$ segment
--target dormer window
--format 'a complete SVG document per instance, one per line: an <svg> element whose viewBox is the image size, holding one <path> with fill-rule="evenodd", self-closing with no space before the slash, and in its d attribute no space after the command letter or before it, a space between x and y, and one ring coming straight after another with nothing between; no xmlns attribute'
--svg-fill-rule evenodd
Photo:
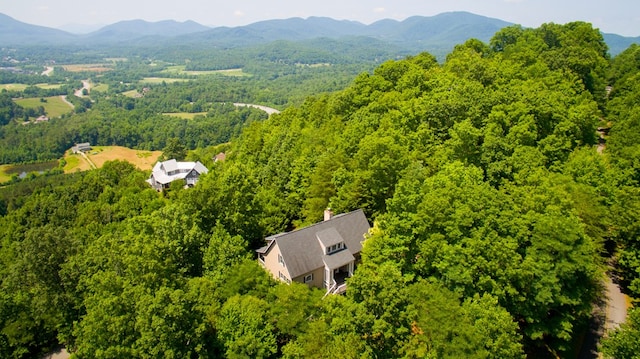
<svg viewBox="0 0 640 359"><path fill-rule="evenodd" d="M346 248L344 242L341 242L330 246L326 248L327 254L331 254Z"/></svg>

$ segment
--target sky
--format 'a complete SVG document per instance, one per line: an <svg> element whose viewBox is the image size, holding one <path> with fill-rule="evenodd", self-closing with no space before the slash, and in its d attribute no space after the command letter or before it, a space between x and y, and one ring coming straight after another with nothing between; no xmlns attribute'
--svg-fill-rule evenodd
<svg viewBox="0 0 640 359"><path fill-rule="evenodd" d="M552 22L562 24L573 21L585 21L604 32L628 36L640 36L640 0L322 0L318 1L302 0L87 0L0 0L0 12L17 20L31 24L57 28L69 25L106 25L125 20L141 19L152 22L164 20L186 21L191 20L207 26L240 26L263 20L297 17L322 16L342 20L353 20L368 24L386 18L400 20L416 15L423 16L433 16L443 12L464 11L495 18L529 27L537 27L544 23Z"/></svg>

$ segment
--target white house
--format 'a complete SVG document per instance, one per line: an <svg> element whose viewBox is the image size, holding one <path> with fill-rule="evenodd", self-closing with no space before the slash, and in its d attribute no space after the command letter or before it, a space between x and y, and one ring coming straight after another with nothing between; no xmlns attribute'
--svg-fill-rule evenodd
<svg viewBox="0 0 640 359"><path fill-rule="evenodd" d="M194 162L179 162L174 159L156 163L148 180L147 181L151 186L157 190L168 188L172 181L182 180L186 186L192 187L199 179L200 175L208 173L208 169L203 164L198 161Z"/></svg>

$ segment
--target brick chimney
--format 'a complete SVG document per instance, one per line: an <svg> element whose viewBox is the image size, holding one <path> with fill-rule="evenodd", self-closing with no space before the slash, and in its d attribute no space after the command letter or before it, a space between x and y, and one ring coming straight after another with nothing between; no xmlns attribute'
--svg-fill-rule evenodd
<svg viewBox="0 0 640 359"><path fill-rule="evenodd" d="M324 221L326 221L330 220L333 216L334 215L333 211L329 208L328 208L324 210Z"/></svg>

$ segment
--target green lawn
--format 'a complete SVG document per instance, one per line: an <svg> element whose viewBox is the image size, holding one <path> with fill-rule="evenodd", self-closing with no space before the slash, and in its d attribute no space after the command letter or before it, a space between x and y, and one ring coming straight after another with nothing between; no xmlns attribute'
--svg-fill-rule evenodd
<svg viewBox="0 0 640 359"><path fill-rule="evenodd" d="M61 84L37 84L36 86L43 89L57 89L61 87L63 85Z"/></svg>
<svg viewBox="0 0 640 359"><path fill-rule="evenodd" d="M107 92L109 88L109 85L107 84L100 84L93 86L91 89L91 91L103 92Z"/></svg>
<svg viewBox="0 0 640 359"><path fill-rule="evenodd" d="M0 183L3 183L9 181L11 178L11 174L8 174L7 171L8 170L10 169L12 165L0 165Z"/></svg>
<svg viewBox="0 0 640 359"><path fill-rule="evenodd" d="M46 102L41 102L39 98L31 98L19 99L15 100L16 103L25 108L36 108L40 106L43 106L48 117L53 118L59 117L64 114L72 112L74 108L72 108L58 96L52 97L45 97Z"/></svg>
<svg viewBox="0 0 640 359"><path fill-rule="evenodd" d="M163 113L163 115L174 117L176 117L190 120L191 119L196 118L194 117L200 115L202 116L206 115L206 112L189 113L183 112L179 112L181 113Z"/></svg>
<svg viewBox="0 0 640 359"><path fill-rule="evenodd" d="M134 89L134 90L127 91L122 93L123 96L134 98L138 97L139 92L138 91Z"/></svg>
<svg viewBox="0 0 640 359"><path fill-rule="evenodd" d="M155 84L159 84L163 82L167 83L167 84L171 83L189 81L188 79L167 78L153 77L147 77L140 81L142 83Z"/></svg>
<svg viewBox="0 0 640 359"><path fill-rule="evenodd" d="M28 85L22 84L0 84L0 89L5 89L9 91L13 90L16 91L22 91L28 87Z"/></svg>
<svg viewBox="0 0 640 359"><path fill-rule="evenodd" d="M170 66L163 70L162 73L173 74L183 74L196 76L205 75L218 74L226 76L232 76L236 77L247 76L251 76L250 74L244 73L241 68L233 69L217 70L195 71L190 71L185 69L185 65L173 65L175 66Z"/></svg>

